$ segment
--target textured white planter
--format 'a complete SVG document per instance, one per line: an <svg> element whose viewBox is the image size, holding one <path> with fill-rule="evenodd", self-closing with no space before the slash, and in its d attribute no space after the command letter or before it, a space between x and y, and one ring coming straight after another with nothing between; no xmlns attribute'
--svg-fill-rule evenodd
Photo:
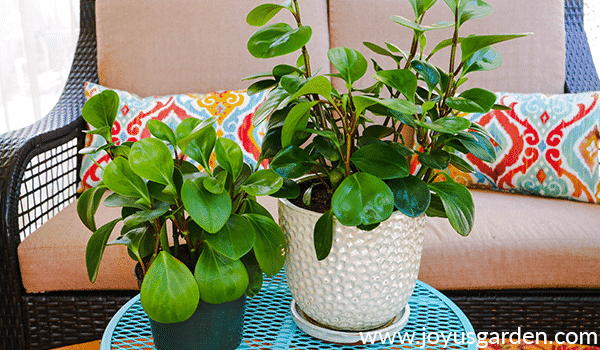
<svg viewBox="0 0 600 350"><path fill-rule="evenodd" d="M319 262L316 258L313 241L313 228L321 214L302 209L284 199L279 201L279 220L288 242L288 252L285 268L287 281L294 299L304 313L318 323L334 329L352 331L375 329L386 324L399 314L407 303L415 287L420 265L423 241L424 216L413 219L396 211L388 220L381 223L375 230L368 232L334 222L334 238L332 250L327 259Z"/></svg>

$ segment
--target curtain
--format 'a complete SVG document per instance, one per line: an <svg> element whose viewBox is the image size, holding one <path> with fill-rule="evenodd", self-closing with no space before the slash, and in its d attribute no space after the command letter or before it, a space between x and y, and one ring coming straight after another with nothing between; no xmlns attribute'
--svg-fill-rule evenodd
<svg viewBox="0 0 600 350"><path fill-rule="evenodd" d="M79 30L79 0L0 0L0 133L24 127L33 123L48 113L57 101L66 81L73 57Z"/></svg>

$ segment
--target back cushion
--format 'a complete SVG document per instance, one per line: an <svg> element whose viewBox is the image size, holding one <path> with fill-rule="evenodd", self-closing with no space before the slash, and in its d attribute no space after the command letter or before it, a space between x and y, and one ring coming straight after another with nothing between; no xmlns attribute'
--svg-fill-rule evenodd
<svg viewBox="0 0 600 350"><path fill-rule="evenodd" d="M547 93L563 93L565 73L565 40L563 0L486 0L493 8L492 14L487 17L471 20L462 26L459 35L467 36L471 34L496 34L534 32L532 36L498 44L493 47L504 57L504 64L499 68L489 72L478 72L469 74L469 81L461 88L480 87L493 91L500 91L530 93L536 92ZM408 0L330 0L330 17L331 47L348 46L357 49L367 56L375 58L386 69L395 68L392 59L371 53L361 42L369 41L384 47L386 41L395 44L402 49L409 52L413 31L391 21L390 16L399 15L414 21L414 12ZM452 12L443 0L439 0L425 15L424 25L453 20ZM427 33L428 42L425 51L429 52L440 40L452 37L452 29L446 29ZM432 62L447 71L450 51L447 47L433 57ZM364 86L373 81L365 79Z"/></svg>
<svg viewBox="0 0 600 350"><path fill-rule="evenodd" d="M280 58L266 60L253 58L248 52L246 46L247 41L257 28L249 26L245 20L247 13L257 5L273 1L263 0L227 0L209 1L187 0L96 0L98 54L99 83L110 88L125 90L143 96L177 94L191 92L201 93L214 91L244 89L253 82L240 80L251 74L268 71L278 63L294 64L298 55L290 55ZM327 21L327 0L303 0L302 5L303 23L312 26L313 36L308 47L312 57L311 63L314 69L324 67L323 73L330 72L326 55L329 45ZM271 21L281 21L294 22L291 14L282 12Z"/></svg>

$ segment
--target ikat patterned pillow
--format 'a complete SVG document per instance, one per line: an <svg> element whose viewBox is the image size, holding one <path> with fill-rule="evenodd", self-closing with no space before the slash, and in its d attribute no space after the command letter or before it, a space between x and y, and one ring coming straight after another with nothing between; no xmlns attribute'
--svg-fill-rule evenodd
<svg viewBox="0 0 600 350"><path fill-rule="evenodd" d="M260 147L266 131L266 122L256 127L252 125L252 118L257 108L268 97L266 92L250 95L243 91L223 91L201 94L196 93L142 98L126 91L114 90L118 95L120 100L119 111L112 131L113 140L118 143L128 141L136 141L151 136L146 124L149 120L154 119L162 121L174 129L183 120L190 117L194 117L203 120L214 116L218 117L215 127L217 131L217 136L230 138L238 143L243 150L244 161L253 166L258 160L260 153ZM98 185L102 178L102 169L109 161L108 155L103 152L93 155L87 155L83 157L80 174L82 181L82 190ZM98 84L86 82L85 87L85 94L88 99L108 88ZM88 135L86 142L86 147L103 145L104 141L99 135Z"/></svg>
<svg viewBox="0 0 600 350"><path fill-rule="evenodd" d="M586 202L599 203L600 181L598 154L599 123L600 119L599 92L555 95L497 93L497 103L510 107L510 111L492 111L486 114L467 114L466 118L482 126L491 133L497 144L497 161L492 164L486 163L471 155L462 157L476 169L475 173L463 173L451 166L450 173L455 180L471 187L482 187L519 193L570 199Z"/></svg>

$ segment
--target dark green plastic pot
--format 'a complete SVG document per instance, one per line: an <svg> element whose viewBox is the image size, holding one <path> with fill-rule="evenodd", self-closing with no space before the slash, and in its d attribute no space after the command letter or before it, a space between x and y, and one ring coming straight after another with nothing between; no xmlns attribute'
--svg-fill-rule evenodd
<svg viewBox="0 0 600 350"><path fill-rule="evenodd" d="M158 350L227 350L236 349L241 344L246 297L244 295L237 300L221 304L212 304L201 301L195 313L187 320L179 323L165 324L150 319L151 327L155 345Z"/></svg>

